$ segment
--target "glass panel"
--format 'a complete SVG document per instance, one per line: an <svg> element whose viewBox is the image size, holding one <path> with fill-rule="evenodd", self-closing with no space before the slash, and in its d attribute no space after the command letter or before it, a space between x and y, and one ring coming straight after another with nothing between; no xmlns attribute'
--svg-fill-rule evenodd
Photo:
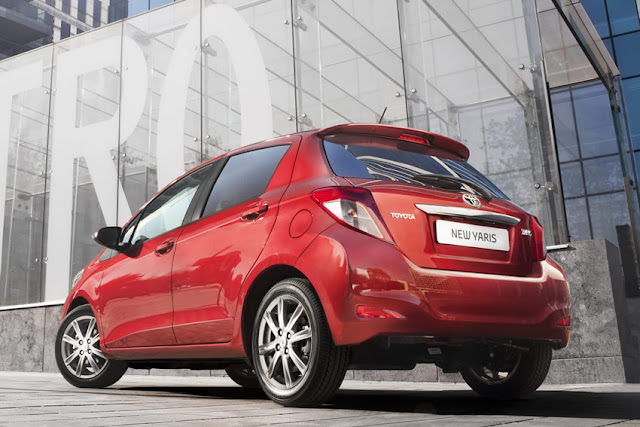
<svg viewBox="0 0 640 427"><path fill-rule="evenodd" d="M406 125L406 108L397 7L396 0L378 0L375 7L359 7L360 3L354 0L331 0L315 3L294 1L293 15L298 100L298 117L301 130L319 128L347 122L376 123L386 108L383 123Z"/></svg>
<svg viewBox="0 0 640 427"><path fill-rule="evenodd" d="M604 238L617 245L617 241L616 225L620 225L629 224L630 220L628 214L626 197L624 192L615 193L588 197L590 215L594 239L600 239Z"/></svg>
<svg viewBox="0 0 640 427"><path fill-rule="evenodd" d="M412 94L407 103L411 126L447 134L462 141L470 150L469 163L493 182L514 201L543 220L549 242L567 240L559 189L560 181L547 113L546 82L539 66L542 57L536 13L531 3L507 1L477 2L464 0L446 1L427 0L417 1L399 1L406 83ZM536 192L536 183L541 190Z"/></svg>
<svg viewBox="0 0 640 427"><path fill-rule="evenodd" d="M0 63L0 169L6 174L0 181L0 198L4 200L3 209L3 226L0 230L0 241L2 245L0 283L0 306L40 302L44 296L41 284L43 231L47 143L51 75L52 47L48 47Z"/></svg>
<svg viewBox="0 0 640 427"><path fill-rule="evenodd" d="M573 106L573 101L571 97L571 91L567 90L557 90L552 93L551 98L555 134L559 160L562 161L575 160L580 158L577 139L577 132L575 126L575 122Z"/></svg>
<svg viewBox="0 0 640 427"><path fill-rule="evenodd" d="M200 56L197 49L199 34L199 3L195 0L187 0L170 7L159 9L127 20L124 24L124 37L127 42L123 44L123 102L128 108L122 110L119 154L114 152L113 156L118 156L120 181L126 197L118 201L121 205L119 223L123 223L161 188L183 173L201 162L201 128L200 124L201 108ZM187 28L193 35L194 39L188 41L182 38Z"/></svg>
<svg viewBox="0 0 640 427"><path fill-rule="evenodd" d="M640 29L640 21L638 15L636 0L607 0L607 6L611 28L613 35L634 31Z"/></svg>
<svg viewBox="0 0 640 427"><path fill-rule="evenodd" d="M252 0L229 0L218 2L204 0L202 21L203 47L202 55L203 67L203 111L202 124L204 138L202 148L204 159L213 158L231 149L272 137L297 132L294 82L293 49L290 0L272 0L268 2L256 2ZM234 21L235 29L220 24L229 20ZM233 10L217 3L224 3L233 8Z"/></svg>
<svg viewBox="0 0 640 427"><path fill-rule="evenodd" d="M565 201L565 210L566 208L568 226L570 241L590 240L592 238L589 221L589 216L585 198L580 198L576 199L570 199Z"/></svg>
<svg viewBox="0 0 640 427"><path fill-rule="evenodd" d="M584 195L584 188L582 168L580 162L571 162L567 163L561 164L561 172L564 194L566 198Z"/></svg>
<svg viewBox="0 0 640 427"><path fill-rule="evenodd" d="M611 38L607 38L602 40L606 47L608 51L612 58L615 58L615 51L614 53L613 43Z"/></svg>
<svg viewBox="0 0 640 427"><path fill-rule="evenodd" d="M232 156L227 162L217 179L203 212L203 217L219 212L260 196L266 189L279 163L290 146L282 145L252 151Z"/></svg>
<svg viewBox="0 0 640 427"><path fill-rule="evenodd" d="M599 34L602 39L610 35L605 0L581 0L582 4ZM619 0L613 0L614 2Z"/></svg>
<svg viewBox="0 0 640 427"><path fill-rule="evenodd" d="M586 185L586 189L589 194L606 192L620 190L623 188L622 179L622 172L619 158L617 154L612 156L587 160L583 161L584 169L584 173Z"/></svg>
<svg viewBox="0 0 640 427"><path fill-rule="evenodd" d="M604 79L602 83L606 85L610 90L614 90L612 79L606 79L605 76L616 76L620 74L616 65L594 27L585 9L579 1L565 1L537 0L541 20L552 25L542 25L542 38L558 39L557 35L561 34L561 43L555 43L545 46L545 57L548 62L547 66L572 74L590 71L592 70L598 77ZM573 53L567 50L567 54L575 57L576 61L568 62L564 64L560 61L551 61L552 57L547 58L546 48L564 50L563 45L571 46ZM570 23L571 27L570 32L564 20ZM578 44L577 40L581 41L577 51L574 47ZM570 80L565 83L573 83L579 80ZM551 87L557 87L553 83L550 77ZM567 60L571 57L566 55ZM559 75L564 75L560 71Z"/></svg>
<svg viewBox="0 0 640 427"><path fill-rule="evenodd" d="M622 80L622 85L624 89L625 104L627 117L629 120L629 125L634 149L640 148L640 77Z"/></svg>
<svg viewBox="0 0 640 427"><path fill-rule="evenodd" d="M122 25L115 25L58 43L54 47L54 78L56 90L53 100L53 129L50 135L49 149L51 178L47 182L47 189L51 202L48 206L47 226L47 241L53 250L47 250L46 287L46 300L61 299L67 295L71 278L100 252L101 247L91 240L91 235L98 229L116 221L117 203L116 193L117 183L117 168L111 158L117 147L119 120L121 40Z"/></svg>
<svg viewBox="0 0 640 427"><path fill-rule="evenodd" d="M584 86L576 87L572 90L574 103L576 123L579 137L581 151L584 158L608 154L618 153L616 135L610 105L609 96L605 87L598 82Z"/></svg>
<svg viewBox="0 0 640 427"><path fill-rule="evenodd" d="M618 65L622 74L622 77L630 77L640 75L640 55L638 55L638 49L640 45L640 32L635 32L635 33L614 37L613 40L618 61Z"/></svg>

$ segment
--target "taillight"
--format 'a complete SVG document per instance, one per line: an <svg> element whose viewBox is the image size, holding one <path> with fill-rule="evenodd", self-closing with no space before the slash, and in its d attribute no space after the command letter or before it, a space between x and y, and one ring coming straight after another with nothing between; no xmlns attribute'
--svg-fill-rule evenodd
<svg viewBox="0 0 640 427"><path fill-rule="evenodd" d="M391 241L390 235L384 224L380 218L380 215L372 195L368 190L360 188L346 187L330 187L317 190L311 193L312 199L329 214L340 223L356 230L384 240Z"/></svg>
<svg viewBox="0 0 640 427"><path fill-rule="evenodd" d="M532 227L531 252L533 260L538 261L544 260L547 254L546 247L544 239L544 235L543 228L536 217L532 217Z"/></svg>

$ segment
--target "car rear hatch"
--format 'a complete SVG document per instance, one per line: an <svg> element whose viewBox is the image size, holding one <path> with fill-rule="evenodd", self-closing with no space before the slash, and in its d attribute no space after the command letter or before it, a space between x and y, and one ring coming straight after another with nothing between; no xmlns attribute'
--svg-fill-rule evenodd
<svg viewBox="0 0 640 427"><path fill-rule="evenodd" d="M529 274L536 257L536 238L541 239L541 229L534 218L509 201L499 189L465 161L469 153L463 145L447 138L423 132L392 127L382 127L394 129L396 133L380 136L362 132L344 133L338 132L325 135L324 147L331 167L336 174L349 180L353 185L370 191L381 217L395 243L412 262L421 267L494 274L524 276Z"/></svg>

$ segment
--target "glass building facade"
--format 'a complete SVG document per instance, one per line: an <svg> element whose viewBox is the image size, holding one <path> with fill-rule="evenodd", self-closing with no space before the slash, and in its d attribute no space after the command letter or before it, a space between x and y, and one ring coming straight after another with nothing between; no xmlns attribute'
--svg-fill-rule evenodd
<svg viewBox="0 0 640 427"><path fill-rule="evenodd" d="M609 237L611 220L598 217L601 207L626 196L621 190L620 136L599 126L618 117L610 108L612 89L589 52L578 42L583 29L570 29L565 13L553 1L505 0L378 0L366 3L353 0L181 0L0 62L0 180L0 198L4 199L0 277L0 306L59 301L67 295L72 279L101 249L90 237L101 226L125 223L153 194L185 170L233 148L270 137L348 122L376 123L382 123L419 128L457 138L471 149L470 163L496 183L516 203L542 220L548 244L565 244L571 238ZM126 16L163 4L145 1L138 4L126 3ZM581 190L565 182L578 176ZM607 75L613 82L617 71L614 65Z"/></svg>
<svg viewBox="0 0 640 427"><path fill-rule="evenodd" d="M630 223L623 183L623 175L616 139L615 125L606 108L607 90L600 83L571 85L553 90L552 101L556 127L566 208L568 215L569 234L573 240L605 238L617 244L615 225ZM625 151L632 154L629 159L629 174L633 182L634 198L638 193L638 166L640 159L640 57L637 50L640 45L640 21L637 0L580 0L599 36L617 65L621 74L617 86L628 121L623 124L623 136L626 142Z"/></svg>

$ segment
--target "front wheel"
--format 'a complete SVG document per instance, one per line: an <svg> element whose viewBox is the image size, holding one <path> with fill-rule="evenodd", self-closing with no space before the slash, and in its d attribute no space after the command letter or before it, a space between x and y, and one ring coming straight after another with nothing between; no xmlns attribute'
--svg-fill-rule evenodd
<svg viewBox="0 0 640 427"><path fill-rule="evenodd" d="M541 343L533 345L527 351L505 347L487 347L479 350L473 362L464 367L461 371L462 376L468 385L479 394L491 397L504 398L521 398L535 391L544 381L548 373L552 355L552 347L547 343Z"/></svg>
<svg viewBox="0 0 640 427"><path fill-rule="evenodd" d="M82 388L104 388L113 384L121 378L127 369L126 363L121 361L108 359L102 352L100 348L100 336L94 314L89 305L82 305L68 313L58 330L55 347L55 356L57 365L64 378L72 385Z"/></svg>
<svg viewBox="0 0 640 427"><path fill-rule="evenodd" d="M252 351L253 363L257 376L264 391L272 400L283 405L305 407L320 405L330 398L340 386L344 378L348 364L349 353L348 348L336 346L333 342L321 303L310 283L301 279L293 278L280 281L265 295L258 309L252 336Z"/></svg>

